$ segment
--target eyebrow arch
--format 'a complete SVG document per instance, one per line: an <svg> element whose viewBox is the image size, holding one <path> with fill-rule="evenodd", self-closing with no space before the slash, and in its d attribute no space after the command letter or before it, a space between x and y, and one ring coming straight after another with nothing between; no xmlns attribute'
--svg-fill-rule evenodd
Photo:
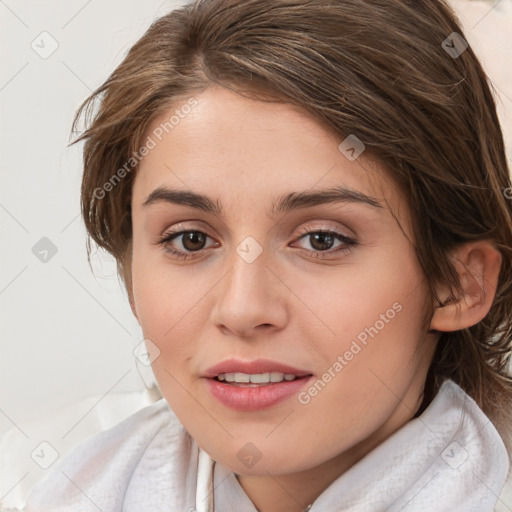
<svg viewBox="0 0 512 512"><path fill-rule="evenodd" d="M208 196L189 191L175 189L171 189L164 187L159 187L152 191L141 206L145 207L160 202L165 202L178 205L190 206L190 207L214 214L221 215L222 213L222 209L220 203L212 201Z"/></svg>
<svg viewBox="0 0 512 512"><path fill-rule="evenodd" d="M382 208L382 206L375 198L354 190L343 187L336 187L312 192L292 192L285 195L272 202L271 213L274 216L280 213L298 209L339 202L349 202L362 203L377 208ZM208 196L185 190L171 189L164 187L158 187L147 197L142 206L144 207L161 202L187 206L209 213L220 215L222 214L222 207L219 201L212 201Z"/></svg>
<svg viewBox="0 0 512 512"><path fill-rule="evenodd" d="M325 204L340 202L347 202L362 203L377 208L382 208L381 204L374 198L363 193L341 186L328 189L311 192L294 192L287 194L272 204L272 214L275 215L279 213L302 208Z"/></svg>

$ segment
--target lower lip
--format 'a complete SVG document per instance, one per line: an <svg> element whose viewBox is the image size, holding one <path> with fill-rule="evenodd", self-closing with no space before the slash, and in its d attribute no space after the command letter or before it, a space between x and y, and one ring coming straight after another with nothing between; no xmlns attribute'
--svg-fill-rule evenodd
<svg viewBox="0 0 512 512"><path fill-rule="evenodd" d="M310 380L313 376L309 376L289 381L285 381L254 387L238 386L224 383L208 377L206 381L209 390L213 396L226 406L236 410L251 411L264 409L272 406L282 401L299 392Z"/></svg>

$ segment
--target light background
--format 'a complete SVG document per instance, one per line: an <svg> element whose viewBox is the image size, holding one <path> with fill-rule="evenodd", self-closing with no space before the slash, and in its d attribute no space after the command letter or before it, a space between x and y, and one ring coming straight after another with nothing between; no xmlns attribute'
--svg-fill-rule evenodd
<svg viewBox="0 0 512 512"><path fill-rule="evenodd" d="M85 232L79 213L79 192L81 172L81 146L67 148L74 111L89 93L103 82L153 20L181 2L149 0L141 1L129 0L52 0L44 2L23 0L0 0L0 223L2 236L0 267L0 434L12 427L19 427L88 396L142 390L143 383L137 371L132 350L143 338L132 314L110 258L96 254L93 258L94 276L88 265L85 248ZM512 38L512 0L493 2L454 0L454 4L466 27L466 35L500 94L499 110L510 152L512 145ZM46 262L41 262L31 250L42 237L47 237L57 247L57 253ZM39 35L45 30L58 42L58 49L45 60L30 46L33 41L43 50L50 48L51 38Z"/></svg>
<svg viewBox="0 0 512 512"><path fill-rule="evenodd" d="M81 173L81 145L67 148L74 111L88 94L103 82L156 17L167 12L178 3L159 0L131 1L8 0L0 2L0 223L2 236L0 268L0 433L17 423L22 429L25 423L92 394L140 390L144 386L136 368L132 350L143 338L117 278L112 260L97 253L93 258L94 276L88 265L85 247L85 230L79 214L79 192ZM32 252L32 247L45 236L58 248L55 255L44 264ZM58 49L45 60L31 48L31 42L50 49L50 39L38 37L45 30L59 43Z"/></svg>

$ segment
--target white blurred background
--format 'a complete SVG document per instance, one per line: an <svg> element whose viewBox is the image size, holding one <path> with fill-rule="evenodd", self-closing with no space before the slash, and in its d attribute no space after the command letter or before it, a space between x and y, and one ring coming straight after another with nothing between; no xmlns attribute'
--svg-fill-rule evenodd
<svg viewBox="0 0 512 512"><path fill-rule="evenodd" d="M1 156L0 217L2 232L0 277L0 305L2 316L0 346L0 433L15 423L22 427L24 423L89 395L142 389L143 383L136 370L132 350L142 337L117 278L113 261L97 253L93 258L94 276L88 265L85 247L85 230L79 214L79 191L81 175L81 145L68 148L72 118L77 107L118 65L131 45L140 37L156 17L167 12L178 3L159 0L131 1L0 0L0 152ZM31 250L45 236L56 248L56 254L42 242L42 250L49 250L46 262L42 262ZM49 56L45 55L57 44L58 48ZM31 44L46 57L42 59Z"/></svg>
<svg viewBox="0 0 512 512"><path fill-rule="evenodd" d="M117 278L113 260L97 254L93 257L94 275L88 266L85 247L85 232L79 213L79 192L81 173L81 146L69 148L71 120L76 109L89 93L101 84L154 19L182 2L155 0L47 0L0 0L0 221L2 237L0 275L0 435L8 430L25 441L28 449L36 448L40 440L31 438L34 421L58 416L58 412L75 404L72 418L67 416L58 433L48 431L46 439L67 437L68 445L91 433L77 428L81 421L95 414L95 409L119 392L138 397L145 388L131 351L143 338ZM453 0L453 4L465 27L467 39L481 60L499 94L498 105L510 156L512 145L512 0L487 1ZM9 474L9 482L0 487L0 497L17 486L25 474ZM121 416L148 402L145 398L128 402ZM35 468L22 486L34 478Z"/></svg>

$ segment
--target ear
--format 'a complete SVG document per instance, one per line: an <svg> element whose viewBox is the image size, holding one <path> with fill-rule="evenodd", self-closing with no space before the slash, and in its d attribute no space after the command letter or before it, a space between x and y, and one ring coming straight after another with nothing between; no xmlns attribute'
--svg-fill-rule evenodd
<svg viewBox="0 0 512 512"><path fill-rule="evenodd" d="M497 287L502 258L500 253L488 240L481 240L467 243L457 248L451 255L460 280L463 291L462 295L454 299L450 299L450 291L442 287L436 291L443 303L435 306L434 312L429 329L437 331L455 331L470 327L476 324L486 316L493 303Z"/></svg>

